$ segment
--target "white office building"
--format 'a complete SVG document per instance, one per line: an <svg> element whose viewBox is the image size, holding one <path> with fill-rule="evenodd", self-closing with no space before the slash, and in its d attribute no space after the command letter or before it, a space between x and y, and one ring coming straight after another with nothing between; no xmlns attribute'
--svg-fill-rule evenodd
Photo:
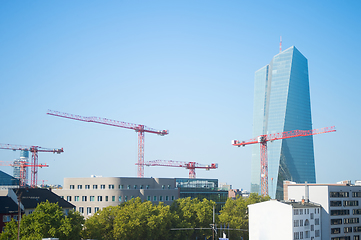
<svg viewBox="0 0 361 240"><path fill-rule="evenodd" d="M176 180L173 178L139 178L117 177L98 177L94 176L89 178L64 178L64 185L63 189L53 189L53 192L62 197L69 202L75 205L76 209L86 217L90 216L102 209L109 206L116 206L133 198L140 197L142 201L150 201L156 204L163 201L166 204L171 204L174 200L178 199L180 194L178 188L176 188Z"/></svg>
<svg viewBox="0 0 361 240"><path fill-rule="evenodd" d="M249 240L279 240L302 239L319 240L323 239L321 235L321 206L313 203L304 201L300 202L289 201L285 202L276 200L270 200L270 201L253 204L248 206L249 212Z"/></svg>
<svg viewBox="0 0 361 240"><path fill-rule="evenodd" d="M322 240L360 240L361 230L360 215L361 217L361 208L360 204L361 196L361 184L357 181L355 185L352 185L350 181L345 181L335 184L298 184L291 182L284 182L284 200L292 200L299 201L307 194L310 201L320 204L322 207L321 215L322 223Z"/></svg>

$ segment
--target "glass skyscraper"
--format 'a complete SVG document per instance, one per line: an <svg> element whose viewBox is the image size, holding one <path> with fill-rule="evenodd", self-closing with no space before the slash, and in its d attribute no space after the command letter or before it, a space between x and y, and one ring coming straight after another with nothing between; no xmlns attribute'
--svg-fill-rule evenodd
<svg viewBox="0 0 361 240"><path fill-rule="evenodd" d="M265 134L277 133L294 130L311 130L312 126L308 71L308 63L306 58L293 46L274 56L270 64L258 70L255 74L254 97L253 137ZM288 180L300 183L308 182L309 183L316 183L313 144L313 136L299 137L268 142L268 191L271 198L283 199L283 181ZM260 148L259 144L254 144L252 151L252 163L251 192L260 193Z"/></svg>

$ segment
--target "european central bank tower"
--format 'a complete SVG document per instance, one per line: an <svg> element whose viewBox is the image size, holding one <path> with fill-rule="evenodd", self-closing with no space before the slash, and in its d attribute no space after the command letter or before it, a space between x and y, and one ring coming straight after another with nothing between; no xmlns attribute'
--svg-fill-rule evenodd
<svg viewBox="0 0 361 240"><path fill-rule="evenodd" d="M255 74L254 97L253 137L265 134L277 133L294 130L312 130L308 68L308 61L294 46L285 50L274 56L270 64L258 70ZM316 183L313 144L313 136L307 136L273 141L267 143L268 153L268 191L271 198L283 199L283 181L288 180L300 183L308 182L309 183ZM252 150L252 161L251 192L260 193L260 147L257 143Z"/></svg>

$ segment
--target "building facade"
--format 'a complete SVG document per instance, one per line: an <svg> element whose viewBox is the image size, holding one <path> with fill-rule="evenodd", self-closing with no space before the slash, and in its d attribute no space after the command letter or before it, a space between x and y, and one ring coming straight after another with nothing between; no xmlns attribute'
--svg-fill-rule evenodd
<svg viewBox="0 0 361 240"><path fill-rule="evenodd" d="M282 202L275 200L270 200L270 201L253 204L248 206L249 212L249 240L262 240L266 239L271 240L306 239L315 240L319 240L323 239L321 229L321 205L303 201L299 202L292 201Z"/></svg>
<svg viewBox="0 0 361 240"><path fill-rule="evenodd" d="M361 225L360 221L361 213L361 208L360 204L361 196L361 183L357 183L356 185L352 185L349 180L335 184L298 184L290 182L285 182L285 199L293 199L297 201L305 196L311 201L322 205L322 239L327 240L360 240L361 232Z"/></svg>
<svg viewBox="0 0 361 240"><path fill-rule="evenodd" d="M254 97L253 136L256 137L260 135L276 133L294 130L311 130L312 126L308 71L308 63L306 58L293 46L274 56L270 64L258 70L255 74ZM316 183L313 144L313 136L308 136L288 139L278 140L268 144L268 191L271 198L283 199L283 180L289 180L296 182L305 182ZM252 151L251 192L260 193L260 145L254 145Z"/></svg>
<svg viewBox="0 0 361 240"><path fill-rule="evenodd" d="M176 186L176 182L174 178L139 178L117 177L91 177L89 178L64 178L64 185L63 189L54 189L53 192L64 198L66 200L74 205L77 211L78 211L86 217L90 216L97 212L97 211L109 206L116 206L138 196L143 201L150 201L156 204L163 201L166 204L170 204L175 200L179 198L179 190Z"/></svg>

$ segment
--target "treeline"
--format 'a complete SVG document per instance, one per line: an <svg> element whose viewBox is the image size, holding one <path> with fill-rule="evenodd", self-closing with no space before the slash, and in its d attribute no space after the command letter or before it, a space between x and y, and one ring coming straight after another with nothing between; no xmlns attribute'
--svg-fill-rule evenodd
<svg viewBox="0 0 361 240"><path fill-rule="evenodd" d="M201 200L197 199L183 198L174 201L171 206L161 203L155 205L148 201L141 202L140 197L129 201L118 206L112 206L102 209L86 220L77 212L71 211L66 217L58 205L47 202L39 204L33 213L23 217L20 226L20 239L37 239L48 238L71 239L77 240L82 239L89 239L108 240L119 239L136 240L140 239L145 240L163 240L208 239L212 237L212 230L198 228L209 228L213 220L213 207L216 203L205 199ZM224 227L232 229L243 229L248 230L248 220L247 205L268 200L268 197L262 197L257 194L252 193L249 198L228 199L222 210L215 217L216 226L222 226L223 230L216 230L219 238L224 230L230 239L248 239L248 231L230 230L224 229ZM17 239L18 231L17 221L13 220L5 226L4 232L0 235L0 240L7 239Z"/></svg>

